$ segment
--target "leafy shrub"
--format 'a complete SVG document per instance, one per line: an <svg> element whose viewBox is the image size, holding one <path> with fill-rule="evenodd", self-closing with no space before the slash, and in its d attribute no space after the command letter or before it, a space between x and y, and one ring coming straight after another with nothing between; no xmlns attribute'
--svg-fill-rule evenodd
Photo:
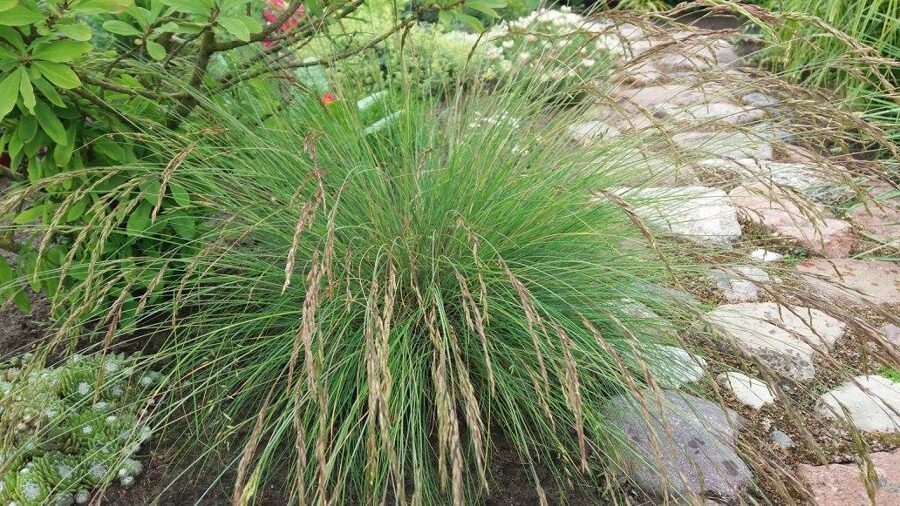
<svg viewBox="0 0 900 506"><path fill-rule="evenodd" d="M545 72L538 93L553 97L561 89L572 89L571 84L584 82L584 76L596 74L596 68L611 68L611 58L621 50L618 39L602 35L609 26L602 23L589 22L586 18L565 7L561 9L539 9L523 17L494 25L481 35L457 30L445 31L440 25L423 23L415 25L407 32L387 39L376 48L377 58L361 55L341 61L328 73L333 81L363 83L368 91L409 86L419 93L438 96L451 94L459 89L491 83L503 85L530 73L539 65ZM390 21L372 14L370 29L379 30ZM569 97L569 102L578 97Z"/></svg>
<svg viewBox="0 0 900 506"><path fill-rule="evenodd" d="M24 187L35 181L96 167L130 164L156 153L147 147L158 129L178 127L188 135L203 135L207 126L196 110L202 100L219 107L234 106L234 91L245 86L258 90L260 99L279 102L290 99L270 77L308 68L319 62L297 61L291 48L307 43L320 31L352 15L365 2L352 2L327 8L314 2L287 1L213 0L19 0L0 2L0 153L9 166L3 171ZM147 180L131 189L144 195L144 201L127 208L101 198L106 189L130 183L126 175L87 171L58 185L43 186L13 208L0 211L0 218L20 224L49 223L61 229L53 244L42 244L39 251L31 242L16 242L10 234L0 235L0 247L19 254L15 273L4 261L0 268L0 284L18 278L30 280L33 290L44 290L52 299L88 275L81 268L94 254L128 263L133 256L165 258L197 237L198 216L185 213L192 195L176 184L159 196L159 183ZM106 250L87 253L78 237L62 229L97 222L99 209L117 206L119 218L110 225ZM114 301L122 291L127 292L123 324L127 324L153 277L120 281L107 303ZM148 240L143 232L154 227L164 227L180 240L164 243ZM464 16L465 3L436 1L430 4L441 13ZM30 307L24 291L4 287L1 303L11 298L26 312ZM348 55L361 51L383 34L373 32L370 38L357 39L345 46ZM384 29L395 32L414 23L418 12L412 12ZM329 55L325 64L347 55ZM200 87L207 91L202 99L195 94ZM54 304L57 313L64 305Z"/></svg>
<svg viewBox="0 0 900 506"><path fill-rule="evenodd" d="M32 369L29 358L9 360L0 371L0 427L8 437L0 454L0 500L3 504L34 505L86 503L93 487L106 484L118 478L122 485L131 485L144 466L135 458L141 444L149 439L151 433L141 412L147 405L148 392L160 382L160 375L150 372L138 375L134 370L135 358L116 354L74 355L63 365L44 369Z"/></svg>

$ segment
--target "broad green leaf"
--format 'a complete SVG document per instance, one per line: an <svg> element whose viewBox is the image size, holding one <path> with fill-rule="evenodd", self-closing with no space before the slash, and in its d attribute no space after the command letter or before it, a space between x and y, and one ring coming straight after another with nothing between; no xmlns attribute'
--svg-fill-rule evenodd
<svg viewBox="0 0 900 506"><path fill-rule="evenodd" d="M166 52L164 47L160 44L156 42L147 40L146 43L146 49L149 56L155 60L160 61L166 58Z"/></svg>
<svg viewBox="0 0 900 506"><path fill-rule="evenodd" d="M32 83L51 104L64 109L66 105L62 98L53 86L45 79L41 78L33 81Z"/></svg>
<svg viewBox="0 0 900 506"><path fill-rule="evenodd" d="M462 22L476 32L483 32L485 28L482 22L477 18L473 16L463 13L459 12L453 14L453 17Z"/></svg>
<svg viewBox="0 0 900 506"><path fill-rule="evenodd" d="M250 40L250 30L246 24L241 19L225 17L221 17L217 22L229 33L239 40L246 42Z"/></svg>
<svg viewBox="0 0 900 506"><path fill-rule="evenodd" d="M24 51L26 46L25 45L24 40L18 30L7 26L0 26L0 39L4 40L20 51Z"/></svg>
<svg viewBox="0 0 900 506"><path fill-rule="evenodd" d="M0 15L0 25L11 26L24 26L34 24L44 20L44 14L28 9L23 6L17 6L4 11L2 15Z"/></svg>
<svg viewBox="0 0 900 506"><path fill-rule="evenodd" d="M11 282L15 278L13 271L4 256L0 256L0 285L2 285Z"/></svg>
<svg viewBox="0 0 900 506"><path fill-rule="evenodd" d="M139 185L143 196L145 200L152 205L156 204L158 200L161 187L160 179L156 178L152 178L144 181Z"/></svg>
<svg viewBox="0 0 900 506"><path fill-rule="evenodd" d="M86 42L82 42L71 40L62 40L43 45L34 50L32 55L35 59L59 63L75 61L74 60L93 49L92 45Z"/></svg>
<svg viewBox="0 0 900 506"><path fill-rule="evenodd" d="M15 7L19 4L18 0L0 0L0 12L6 11Z"/></svg>
<svg viewBox="0 0 900 506"><path fill-rule="evenodd" d="M39 69L44 77L52 83L57 86L64 89L72 89L81 86L81 81L77 75L70 66L61 63L57 63L41 61L35 61L33 64Z"/></svg>
<svg viewBox="0 0 900 506"><path fill-rule="evenodd" d="M55 142L60 145L66 145L68 142L66 131L62 123L50 107L42 101L37 101L35 109L37 120L44 132Z"/></svg>
<svg viewBox="0 0 900 506"><path fill-rule="evenodd" d="M196 235L195 221L191 217L179 211L171 214L167 218L167 222L176 232L179 236L186 240L192 240Z"/></svg>
<svg viewBox="0 0 900 506"><path fill-rule="evenodd" d="M37 135L38 123L34 116L23 116L20 120L16 133L17 137L24 143L28 143Z"/></svg>
<svg viewBox="0 0 900 506"><path fill-rule="evenodd" d="M151 226L150 214L153 206L146 202L141 202L131 213L127 221L126 230L129 236L137 238L142 236L144 231Z"/></svg>
<svg viewBox="0 0 900 506"><path fill-rule="evenodd" d="M80 41L89 41L92 37L92 31L90 27L83 23L77 23L75 24L60 24L56 26L56 30L61 34L66 36L73 40Z"/></svg>
<svg viewBox="0 0 900 506"><path fill-rule="evenodd" d="M186 207L190 205L191 201L189 192L180 185L169 182L169 189L171 192L173 198L179 206Z"/></svg>
<svg viewBox="0 0 900 506"><path fill-rule="evenodd" d="M20 86L19 91L23 99L23 102L26 108L33 113L36 102L36 100L30 78L23 70L20 77Z"/></svg>
<svg viewBox="0 0 900 506"><path fill-rule="evenodd" d="M73 123L68 129L66 133L67 139L67 144L57 144L54 149L54 160L58 167L65 167L69 162L71 160L75 144L76 127Z"/></svg>
<svg viewBox="0 0 900 506"><path fill-rule="evenodd" d="M122 12L134 3L132 0L81 0L76 2L73 8L76 12L91 13L109 13Z"/></svg>
<svg viewBox="0 0 900 506"><path fill-rule="evenodd" d="M259 33L263 30L263 26L261 22L256 18L244 15L240 17L251 34Z"/></svg>
<svg viewBox="0 0 900 506"><path fill-rule="evenodd" d="M83 214L89 202L89 197L83 197L72 205L67 211L66 216L64 221L68 223L79 219Z"/></svg>
<svg viewBox="0 0 900 506"><path fill-rule="evenodd" d="M24 291L20 290L13 296L13 302L16 307L24 314L28 315L32 313L32 308L30 299Z"/></svg>
<svg viewBox="0 0 900 506"><path fill-rule="evenodd" d="M19 78L19 94L22 95L22 101L27 109L34 115L34 105L37 100L34 95L34 89L31 85L31 80L23 69Z"/></svg>
<svg viewBox="0 0 900 506"><path fill-rule="evenodd" d="M142 32L133 26L123 21L117 20L110 20L103 23L102 27L107 31L114 34L128 36L138 36L142 35Z"/></svg>
<svg viewBox="0 0 900 506"><path fill-rule="evenodd" d="M14 218L13 223L18 224L23 224L28 223L37 219L43 215L45 208L45 204L40 204L26 209L21 212Z"/></svg>
<svg viewBox="0 0 900 506"><path fill-rule="evenodd" d="M19 83L22 73L22 69L20 68L4 78L0 83L0 121L15 107L19 91Z"/></svg>
<svg viewBox="0 0 900 506"><path fill-rule="evenodd" d="M207 0L162 0L163 3L171 7L176 11L186 13L195 14L208 17L211 13L212 3Z"/></svg>

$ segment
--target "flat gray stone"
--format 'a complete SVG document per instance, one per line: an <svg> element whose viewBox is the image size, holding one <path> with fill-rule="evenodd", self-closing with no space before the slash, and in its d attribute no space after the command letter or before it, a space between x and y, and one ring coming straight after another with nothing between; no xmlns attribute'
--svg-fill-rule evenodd
<svg viewBox="0 0 900 506"><path fill-rule="evenodd" d="M662 188L621 189L615 191L625 200L633 204L637 213L649 225L703 244L727 246L741 237L741 229L737 217L736 210L722 190L700 186L686 186L688 187Z"/></svg>
<svg viewBox="0 0 900 506"><path fill-rule="evenodd" d="M845 185L835 180L829 175L829 170L833 173L847 170L841 166L825 168L820 165L812 163L790 163L746 159L713 159L703 160L697 164L702 167L714 170L727 172L735 175L745 182L786 187L801 193L816 202L832 203L842 200L851 194L850 189Z"/></svg>
<svg viewBox="0 0 900 506"><path fill-rule="evenodd" d="M707 71L732 64L740 59L733 49L733 45L727 40L717 39L719 40L693 40L675 44L669 47L658 55L654 55L652 60L657 67L664 70L699 71Z"/></svg>
<svg viewBox="0 0 900 506"><path fill-rule="evenodd" d="M759 291L757 283L765 283L770 282L770 278L766 272L756 267L750 266L736 266L728 269L712 271L710 275L716 283L717 287L722 294L725 300L730 303L749 302L754 302L759 300Z"/></svg>
<svg viewBox="0 0 900 506"><path fill-rule="evenodd" d="M723 386L731 390L737 400L746 405L754 409L760 409L765 405L775 402L775 397L767 383L739 372L728 372L719 374L716 379Z"/></svg>
<svg viewBox="0 0 900 506"><path fill-rule="evenodd" d="M889 306L900 305L900 264L891 262L871 260L856 260L843 258L833 259L808 259L797 265L796 270L802 282L811 289L838 302L850 304Z"/></svg>
<svg viewBox="0 0 900 506"><path fill-rule="evenodd" d="M584 146L588 146L602 139L615 137L621 134L619 130L609 125L605 122L601 120L593 120L569 126L569 137L574 141Z"/></svg>
<svg viewBox="0 0 900 506"><path fill-rule="evenodd" d="M789 449L795 446L795 444L791 437L787 434L779 430L775 430L772 434L772 439L775 444L784 449Z"/></svg>
<svg viewBox="0 0 900 506"><path fill-rule="evenodd" d="M674 121L684 123L712 123L719 122L736 125L750 123L760 120L765 116L765 112L760 109L749 108L724 102L714 102L695 105L687 107L682 107L672 104L662 104L654 107L654 114L658 117L668 118Z"/></svg>
<svg viewBox="0 0 900 506"><path fill-rule="evenodd" d="M659 498L687 498L698 499L703 496L713 497L726 502L736 501L745 491L752 480L752 472L735 450L738 427L744 423L740 415L701 398L670 391L657 400L651 395L645 396L649 417L645 417L638 403L632 397L618 396L609 400L601 413L615 429L621 430L638 451L636 455L630 452L622 456L625 476L644 492Z"/></svg>
<svg viewBox="0 0 900 506"><path fill-rule="evenodd" d="M743 219L755 223L795 242L812 251L829 258L844 257L852 251L858 240L851 225L845 221L834 218L819 204L803 202L803 198L785 189L769 187L761 182L739 186L728 193L733 202L738 208ZM805 205L802 209L799 204Z"/></svg>
<svg viewBox="0 0 900 506"><path fill-rule="evenodd" d="M856 376L853 381L848 381L837 388L821 396L817 408L818 413L829 418L849 421L858 429L865 432L900 433L900 384L881 376Z"/></svg>
<svg viewBox="0 0 900 506"><path fill-rule="evenodd" d="M707 93L718 91L718 89L701 90L688 85L677 84L663 84L639 88L621 88L613 90L612 95L627 106L632 106L636 109L641 108L650 110L662 104L669 104L681 107L701 104L709 100Z"/></svg>
<svg viewBox="0 0 900 506"><path fill-rule="evenodd" d="M695 383L703 377L707 363L703 358L692 354L680 347L663 345L658 347L660 352L655 353L651 365L656 379L662 388L676 389L686 384Z"/></svg>
<svg viewBox="0 0 900 506"><path fill-rule="evenodd" d="M673 136L672 140L679 148L705 155L705 158L751 158L759 160L769 160L773 158L773 150L771 144L764 139L739 131L721 131L719 132L682 132Z"/></svg>
<svg viewBox="0 0 900 506"><path fill-rule="evenodd" d="M820 311L813 308L780 306L771 302L759 303L743 303L722 305L706 315L706 320L717 329L738 348L756 357L763 363L784 375L797 380L806 380L815 376L814 356L818 347L830 348L846 333L847 325Z"/></svg>
<svg viewBox="0 0 900 506"><path fill-rule="evenodd" d="M781 102L778 99L769 95L759 92L752 92L742 97L741 102L745 105L762 108L766 108L776 106Z"/></svg>

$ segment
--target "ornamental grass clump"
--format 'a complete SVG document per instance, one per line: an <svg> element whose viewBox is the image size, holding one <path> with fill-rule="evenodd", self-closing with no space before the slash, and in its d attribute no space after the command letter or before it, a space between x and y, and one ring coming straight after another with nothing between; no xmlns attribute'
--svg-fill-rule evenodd
<svg viewBox="0 0 900 506"><path fill-rule="evenodd" d="M82 504L90 500L92 488L117 481L125 487L133 484L144 468L137 456L142 444L150 438L151 430L147 423L147 409L154 404L149 392L161 382L159 373L136 371L134 357L111 353L107 355L72 355L66 362L54 367L34 368L31 356L11 359L0 368L0 429L4 433L3 449L0 455L0 503L22 506Z"/></svg>
<svg viewBox="0 0 900 506"><path fill-rule="evenodd" d="M185 422L197 447L188 458L233 470L234 503L248 503L261 491L280 490L302 503L391 502L419 504L471 503L491 488L490 462L499 444L511 445L523 460L542 498L546 488L597 482L600 472L615 466L621 438L598 413L606 398L625 392L641 393L670 371L657 346L676 340L674 322L693 311L689 298L678 294L679 278L698 270L686 255L697 247L659 241L614 191L625 185L654 183L634 150L649 140L641 137L583 148L568 141L569 128L585 109L551 109L546 105L574 92L570 87L534 102L538 72L489 93L458 94L445 102L431 102L403 92L382 97L389 114L375 127L363 125L352 111L353 83L335 83L336 101L298 100L260 125L245 126L226 111L207 114L210 127L188 135L154 137L153 147L169 163L136 163L103 168L104 175L127 178L127 185L83 190L99 193L93 221L84 226L36 228L46 244L58 237L76 237L76 247L98 260L79 267L81 281L52 302L71 308L58 327L58 339L92 327L113 343L155 334L167 336L143 362L168 377L154 421L161 425ZM181 244L181 255L167 258L133 256L129 262L105 262L99 253L114 245L108 239L129 226L122 209L146 208L147 226L130 230L131 239ZM174 187L193 196L171 214L155 212ZM171 220L191 221L193 238L167 234ZM128 286L111 307L102 303L123 280ZM35 184L61 184L65 174ZM116 325L125 317L136 323L125 329ZM569 86L590 86L590 78Z"/></svg>

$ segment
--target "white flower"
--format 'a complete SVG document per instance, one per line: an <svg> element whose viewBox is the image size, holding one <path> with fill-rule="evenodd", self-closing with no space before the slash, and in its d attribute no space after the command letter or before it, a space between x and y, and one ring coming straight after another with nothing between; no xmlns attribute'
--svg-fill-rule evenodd
<svg viewBox="0 0 900 506"><path fill-rule="evenodd" d="M86 426L82 427L82 432L85 434L91 434L93 431L93 427L90 425L84 425Z"/></svg>
<svg viewBox="0 0 900 506"><path fill-rule="evenodd" d="M596 63L595 59L585 58L581 63L583 66L588 67L593 67Z"/></svg>
<svg viewBox="0 0 900 506"><path fill-rule="evenodd" d="M122 486L128 487L132 486L135 482L135 478L131 476L128 476L121 479L120 482Z"/></svg>
<svg viewBox="0 0 900 506"><path fill-rule="evenodd" d="M515 44L513 40L509 39L504 41L503 40L502 45L503 47L508 49L513 48Z"/></svg>

